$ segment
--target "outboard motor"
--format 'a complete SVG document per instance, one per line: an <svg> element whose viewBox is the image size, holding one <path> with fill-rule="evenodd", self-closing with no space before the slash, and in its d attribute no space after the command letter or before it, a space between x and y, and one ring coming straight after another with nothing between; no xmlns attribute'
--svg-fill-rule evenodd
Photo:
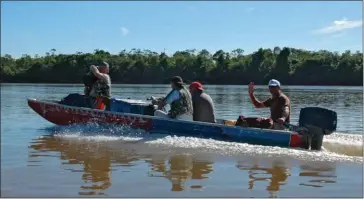
<svg viewBox="0 0 364 199"><path fill-rule="evenodd" d="M337 113L333 111L326 109L318 107L307 107L301 109L299 117L299 126L302 130L299 133L304 137L304 143L303 148L308 149L311 147L311 150L321 150L323 142L324 135L330 135L336 130L337 126Z"/></svg>

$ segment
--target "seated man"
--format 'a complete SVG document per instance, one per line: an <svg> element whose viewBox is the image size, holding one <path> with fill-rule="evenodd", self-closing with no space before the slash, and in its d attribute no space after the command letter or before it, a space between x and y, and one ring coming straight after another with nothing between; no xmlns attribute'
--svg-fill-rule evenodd
<svg viewBox="0 0 364 199"><path fill-rule="evenodd" d="M284 129L284 124L290 124L290 101L288 97L280 91L280 82L274 79L269 81L268 87L269 85L269 90L272 96L263 102L258 101L254 95L254 84L252 81L249 85L249 95L253 103L256 108L264 108L269 107L271 114L270 118L245 118L240 116L237 122L237 125L254 127L267 128L280 129L278 130Z"/></svg>
<svg viewBox="0 0 364 199"><path fill-rule="evenodd" d="M169 112L167 113L161 110L156 110L154 114L155 116L168 118L172 118L184 120L188 120L192 121L193 119L193 108L191 96L189 92L183 85L183 81L181 77L177 76L173 77L172 76L171 83L170 81L172 90L166 97L161 99L157 101L158 107L159 109L163 108L166 104L170 104L171 108Z"/></svg>
<svg viewBox="0 0 364 199"><path fill-rule="evenodd" d="M189 87L190 92L192 96L193 108L193 119L194 121L198 121L212 123L216 123L214 111L214 107L213 102L210 96L204 92L204 90L200 82L192 82Z"/></svg>
<svg viewBox="0 0 364 199"><path fill-rule="evenodd" d="M93 101L94 102L92 108L93 108L98 105L97 103L103 102L106 106L105 110L109 110L110 106L111 88L111 80L109 74L109 67L108 63L104 62L102 62L102 64L97 67L93 65L90 66L90 70L93 75L98 79L94 82L89 90L90 91L85 92ZM89 89L85 88L85 91Z"/></svg>

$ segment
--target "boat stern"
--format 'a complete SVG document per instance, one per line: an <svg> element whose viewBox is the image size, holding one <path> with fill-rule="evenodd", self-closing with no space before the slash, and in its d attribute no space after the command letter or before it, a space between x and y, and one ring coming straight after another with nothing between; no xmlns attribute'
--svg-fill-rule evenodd
<svg viewBox="0 0 364 199"><path fill-rule="evenodd" d="M294 148L302 148L303 141L303 137L297 133L292 133L290 136L290 138L289 147Z"/></svg>

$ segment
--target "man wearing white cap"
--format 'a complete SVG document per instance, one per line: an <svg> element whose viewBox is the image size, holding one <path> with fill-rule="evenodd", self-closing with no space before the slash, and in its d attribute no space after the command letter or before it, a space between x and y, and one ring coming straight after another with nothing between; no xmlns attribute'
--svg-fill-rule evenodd
<svg viewBox="0 0 364 199"><path fill-rule="evenodd" d="M280 83L278 80L272 79L271 81L270 79L268 86L269 86L269 90L272 96L263 102L258 101L254 95L254 82L249 83L249 95L251 99L252 102L256 108L264 108L268 107L270 108L271 116L272 121L273 119L274 129L283 129L283 124L285 123L289 123L290 121L290 101L288 97L284 94L282 92L280 88Z"/></svg>

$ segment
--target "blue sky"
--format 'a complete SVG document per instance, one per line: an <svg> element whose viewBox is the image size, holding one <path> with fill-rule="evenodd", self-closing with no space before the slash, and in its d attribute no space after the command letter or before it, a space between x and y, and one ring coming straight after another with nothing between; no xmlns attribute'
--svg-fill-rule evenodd
<svg viewBox="0 0 364 199"><path fill-rule="evenodd" d="M313 1L301 2L269 2L265 1L247 2L242 1L228 2L219 1L207 2L152 2L59 2L1 2L1 55L8 54L18 57L25 53L32 55L36 54L43 55L52 48L56 49L58 53L91 52L95 49L103 49L115 54L124 49L140 48L161 52L165 49L169 53L179 50L191 49L215 51L221 49L229 51L238 48L244 49L246 53L251 53L261 47L266 48L281 47L285 46L315 50L323 49L342 52L347 49L362 51L362 2L317 2Z"/></svg>

